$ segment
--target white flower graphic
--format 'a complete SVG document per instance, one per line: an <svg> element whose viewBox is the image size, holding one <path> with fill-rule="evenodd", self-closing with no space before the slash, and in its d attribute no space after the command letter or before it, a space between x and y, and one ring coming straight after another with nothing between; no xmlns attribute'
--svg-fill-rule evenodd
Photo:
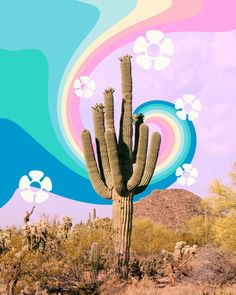
<svg viewBox="0 0 236 295"><path fill-rule="evenodd" d="M176 100L175 107L178 111L176 113L179 118L185 121L188 115L188 119L191 121L195 120L199 116L199 112L202 108L202 106L200 100L195 98L195 96L190 94L187 94L183 96L183 97Z"/></svg>
<svg viewBox="0 0 236 295"><path fill-rule="evenodd" d="M136 62L143 68L147 70L154 68L157 72L167 67L170 63L170 58L175 52L173 41L169 38L164 38L164 33L158 30L151 30L146 32L146 38L142 36L139 37L135 40L133 49L135 53L140 55L136 55Z"/></svg>
<svg viewBox="0 0 236 295"><path fill-rule="evenodd" d="M21 190L20 194L23 199L27 202L32 203L35 201L37 203L41 203L45 201L49 198L49 194L48 192L52 190L52 183L49 177L44 177L44 173L42 171L34 170L29 172L29 176L27 175L22 176L19 182L19 189Z"/></svg>
<svg viewBox="0 0 236 295"><path fill-rule="evenodd" d="M181 166L183 167L178 167L176 170L177 182L182 185L185 185L190 186L196 182L196 178L198 177L198 172L196 168L193 168L191 164L188 164L186 163Z"/></svg>
<svg viewBox="0 0 236 295"><path fill-rule="evenodd" d="M92 96L95 89L96 89L96 85L94 81L88 76L81 76L81 77L75 80L73 84L74 91L75 95L81 98L87 98Z"/></svg>

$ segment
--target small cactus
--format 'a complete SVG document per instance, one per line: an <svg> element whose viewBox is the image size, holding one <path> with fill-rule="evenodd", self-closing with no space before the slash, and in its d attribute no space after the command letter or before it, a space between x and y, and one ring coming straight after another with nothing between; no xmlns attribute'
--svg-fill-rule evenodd
<svg viewBox="0 0 236 295"><path fill-rule="evenodd" d="M100 248L98 243L96 242L94 242L91 246L90 256L90 260L93 272L96 277L98 274L99 268L100 252Z"/></svg>
<svg viewBox="0 0 236 295"><path fill-rule="evenodd" d="M93 208L93 222L97 217L96 212L96 208Z"/></svg>

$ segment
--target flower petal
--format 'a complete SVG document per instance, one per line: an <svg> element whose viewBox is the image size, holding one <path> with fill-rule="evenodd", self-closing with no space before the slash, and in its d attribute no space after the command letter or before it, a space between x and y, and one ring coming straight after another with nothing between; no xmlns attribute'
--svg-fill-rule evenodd
<svg viewBox="0 0 236 295"><path fill-rule="evenodd" d="M185 185L186 181L186 179L182 176L177 178L177 183L182 184L180 185Z"/></svg>
<svg viewBox="0 0 236 295"><path fill-rule="evenodd" d="M176 100L175 105L175 109L182 109L184 106L184 102L182 98L180 98Z"/></svg>
<svg viewBox="0 0 236 295"><path fill-rule="evenodd" d="M41 190L42 191L38 191L36 194L36 196L35 200L37 204L42 203L48 199L49 197L49 193L45 191Z"/></svg>
<svg viewBox="0 0 236 295"><path fill-rule="evenodd" d="M74 92L76 96L80 97L81 98L85 97L84 96L84 92L86 92L81 89L76 89Z"/></svg>
<svg viewBox="0 0 236 295"><path fill-rule="evenodd" d="M141 53L146 51L148 44L146 40L143 36L141 36L139 37L135 40L133 49L135 53Z"/></svg>
<svg viewBox="0 0 236 295"><path fill-rule="evenodd" d="M197 99L193 102L193 106L194 110L199 111L203 108L202 107L201 103L199 99Z"/></svg>
<svg viewBox="0 0 236 295"><path fill-rule="evenodd" d="M88 83L90 81L90 77L88 76L82 76L79 78L82 83Z"/></svg>
<svg viewBox="0 0 236 295"><path fill-rule="evenodd" d="M80 88L82 83L81 82L79 79L76 79L73 83L73 88L75 89Z"/></svg>
<svg viewBox="0 0 236 295"><path fill-rule="evenodd" d="M186 120L187 116L186 117L186 112L183 110L179 110L181 111L177 111L176 113L178 117L182 120Z"/></svg>
<svg viewBox="0 0 236 295"><path fill-rule="evenodd" d="M176 170L176 176L182 176L184 172L182 168L183 167L178 167Z"/></svg>
<svg viewBox="0 0 236 295"><path fill-rule="evenodd" d="M183 167L185 171L190 172L192 168L192 166L193 165L189 164L186 163L181 166Z"/></svg>
<svg viewBox="0 0 236 295"><path fill-rule="evenodd" d="M155 58L154 67L155 70L159 71L167 67L170 63L170 58L160 55L159 56Z"/></svg>
<svg viewBox="0 0 236 295"><path fill-rule="evenodd" d="M198 118L199 114L199 113L193 110L188 114L188 118L191 122L192 121Z"/></svg>
<svg viewBox="0 0 236 295"><path fill-rule="evenodd" d="M30 190L24 190L23 192L22 190L20 194L21 196L26 202L31 203L34 201L34 193Z"/></svg>
<svg viewBox="0 0 236 295"><path fill-rule="evenodd" d="M195 96L190 94L187 94L183 96L183 100L187 103L191 103L195 98Z"/></svg>
<svg viewBox="0 0 236 295"><path fill-rule="evenodd" d="M151 69L151 63L152 59L146 55L140 55L136 57L136 62L143 68L147 70Z"/></svg>
<svg viewBox="0 0 236 295"><path fill-rule="evenodd" d="M198 172L196 168L194 168L190 171L190 175L196 178L197 176L198 178Z"/></svg>
<svg viewBox="0 0 236 295"><path fill-rule="evenodd" d="M29 176L33 179L31 180L35 182L40 182L40 180L44 175L45 174L41 171L37 170L33 170L29 172Z"/></svg>
<svg viewBox="0 0 236 295"><path fill-rule="evenodd" d="M146 32L146 36L150 42L157 44L161 41L164 36L164 33L158 30L150 30Z"/></svg>
<svg viewBox="0 0 236 295"><path fill-rule="evenodd" d="M96 89L96 85L94 81L92 80L90 80L87 85L89 89L94 90Z"/></svg>
<svg viewBox="0 0 236 295"><path fill-rule="evenodd" d="M160 44L161 52L162 53L166 54L167 55L172 56L174 54L175 50L173 41L169 38L165 38L163 42Z"/></svg>
<svg viewBox="0 0 236 295"><path fill-rule="evenodd" d="M47 190L47 191L51 191L52 189L52 183L50 178L49 177L45 177L41 182L40 185L41 183L41 188Z"/></svg>
<svg viewBox="0 0 236 295"><path fill-rule="evenodd" d="M186 182L187 185L190 186L196 182L196 179L192 177L189 177Z"/></svg>
<svg viewBox="0 0 236 295"><path fill-rule="evenodd" d="M31 182L28 177L29 176L23 175L25 176L22 176L19 182L19 189L20 189L22 190L30 187Z"/></svg>
<svg viewBox="0 0 236 295"><path fill-rule="evenodd" d="M88 91L87 89L84 93L84 98L87 98L92 96L93 95L93 91L88 89Z"/></svg>

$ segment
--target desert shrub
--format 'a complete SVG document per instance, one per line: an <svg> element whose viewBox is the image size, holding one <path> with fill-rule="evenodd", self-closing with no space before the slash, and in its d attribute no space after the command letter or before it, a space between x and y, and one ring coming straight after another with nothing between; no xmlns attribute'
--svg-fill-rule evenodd
<svg viewBox="0 0 236 295"><path fill-rule="evenodd" d="M207 211L212 215L219 216L223 216L221 217L227 216L230 212L231 211L235 211L236 209L236 163L235 161L232 165L231 170L229 174L231 182L231 184L227 185L222 182L222 181L217 179L213 181L212 182L209 187L209 191L211 195L210 197L205 199L204 202L204 206L206 210Z"/></svg>
<svg viewBox="0 0 236 295"><path fill-rule="evenodd" d="M40 232L41 222L28 225L18 231L13 229L9 236L9 229L1 230L1 243L3 250L0 254L0 290L2 285L9 289L11 285L17 295L26 285L30 293L33 293L35 289L35 283L39 281L43 288L50 290L50 288L58 292L65 290L70 294L96 294L96 284L90 281L91 263L89 258L90 254L91 244L94 242L98 242L101 250L101 258L99 261L99 270L111 267L111 260L113 253L111 223L111 219L98 219L82 224L67 228L65 234L64 225L58 222L50 223L44 218L44 226L46 229L45 241L43 249L39 247L30 247L31 241L37 242L41 239ZM35 231L26 231L31 228Z"/></svg>
<svg viewBox="0 0 236 295"><path fill-rule="evenodd" d="M216 219L214 225L213 223L212 229L214 241L217 245L219 245L224 248L229 250L236 251L236 212L232 211L225 217L220 217Z"/></svg>
<svg viewBox="0 0 236 295"><path fill-rule="evenodd" d="M154 224L151 220L147 219L135 219L133 223L133 229L131 245L131 252L134 254L143 256L144 255L159 253L158 252L163 249L170 251L174 250L175 245L179 238L179 234L173 231L169 230L163 225Z"/></svg>
<svg viewBox="0 0 236 295"><path fill-rule="evenodd" d="M98 219L92 223L88 222L87 224L81 225L76 225L70 235L69 238L61 243L61 248L71 259L75 259L80 256L84 257L85 256L89 257L92 243L99 243L100 253L100 265L101 269L106 268L111 268L113 261L113 244L112 239L111 220L107 218L103 219Z"/></svg>
<svg viewBox="0 0 236 295"><path fill-rule="evenodd" d="M234 186L226 186L223 182L218 180L214 180L210 185L209 190L211 194L212 195L204 200L206 210L212 215L219 216L226 216L231 210L235 210L236 208L236 193L234 189Z"/></svg>
<svg viewBox="0 0 236 295"><path fill-rule="evenodd" d="M185 230L181 232L182 240L186 241L189 245L196 244L202 246L211 243L219 246L225 249L232 251L236 251L236 212L232 211L225 216L209 216L206 221L202 216L194 217L187 221L185 226Z"/></svg>
<svg viewBox="0 0 236 295"><path fill-rule="evenodd" d="M204 245L213 241L212 232L212 228L213 220L212 220L208 218L207 220L202 216L196 216L194 217L193 217L185 223L184 229L181 230L181 234L182 240L186 241L189 245L191 245L196 244L200 246Z"/></svg>
<svg viewBox="0 0 236 295"><path fill-rule="evenodd" d="M204 245L208 243L212 243L231 251L236 251L236 192L235 188L236 182L236 162L233 162L232 169L229 174L231 179L231 184L227 185L219 180L215 180L210 184L209 189L211 196L202 200L203 211L205 212L204 216L200 216L194 217L187 221L184 228L181 229L182 239L190 244L195 243L199 245Z"/></svg>

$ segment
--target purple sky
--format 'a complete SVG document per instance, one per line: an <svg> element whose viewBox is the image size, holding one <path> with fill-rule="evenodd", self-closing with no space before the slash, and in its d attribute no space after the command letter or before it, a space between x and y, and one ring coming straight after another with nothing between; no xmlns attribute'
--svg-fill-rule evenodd
<svg viewBox="0 0 236 295"><path fill-rule="evenodd" d="M236 140L235 126L236 122L236 30L231 32L215 33L178 33L166 34L174 41L175 53L168 68L159 72L152 70L148 71L144 70L137 64L133 62L134 96L134 108L146 101L159 99L174 102L185 94L193 94L202 102L202 110L199 117L194 123L197 133L198 144L195 156L192 163L198 170L199 174L197 181L190 187L181 186L176 183L171 186L175 188L185 188L203 197L208 195L207 189L209 184L213 179L218 178L228 181L227 176L231 164L236 158L235 152ZM91 116L87 115L90 108L94 103L102 100L102 92L108 86L113 86L116 90L115 96L120 97L120 77L118 57L124 53L133 53L133 44L128 44L108 56L97 67L90 77L96 82L97 88L93 97L81 101L82 119L85 126L91 126ZM52 195L45 203L38 205L32 220L36 220L40 216L44 214L61 218L65 215L71 215L75 222L86 219L92 208L97 207L98 217L111 216L111 207L81 203ZM14 196L0 211L0 226L19 224L23 220L24 212L33 206L22 200L17 191Z"/></svg>

